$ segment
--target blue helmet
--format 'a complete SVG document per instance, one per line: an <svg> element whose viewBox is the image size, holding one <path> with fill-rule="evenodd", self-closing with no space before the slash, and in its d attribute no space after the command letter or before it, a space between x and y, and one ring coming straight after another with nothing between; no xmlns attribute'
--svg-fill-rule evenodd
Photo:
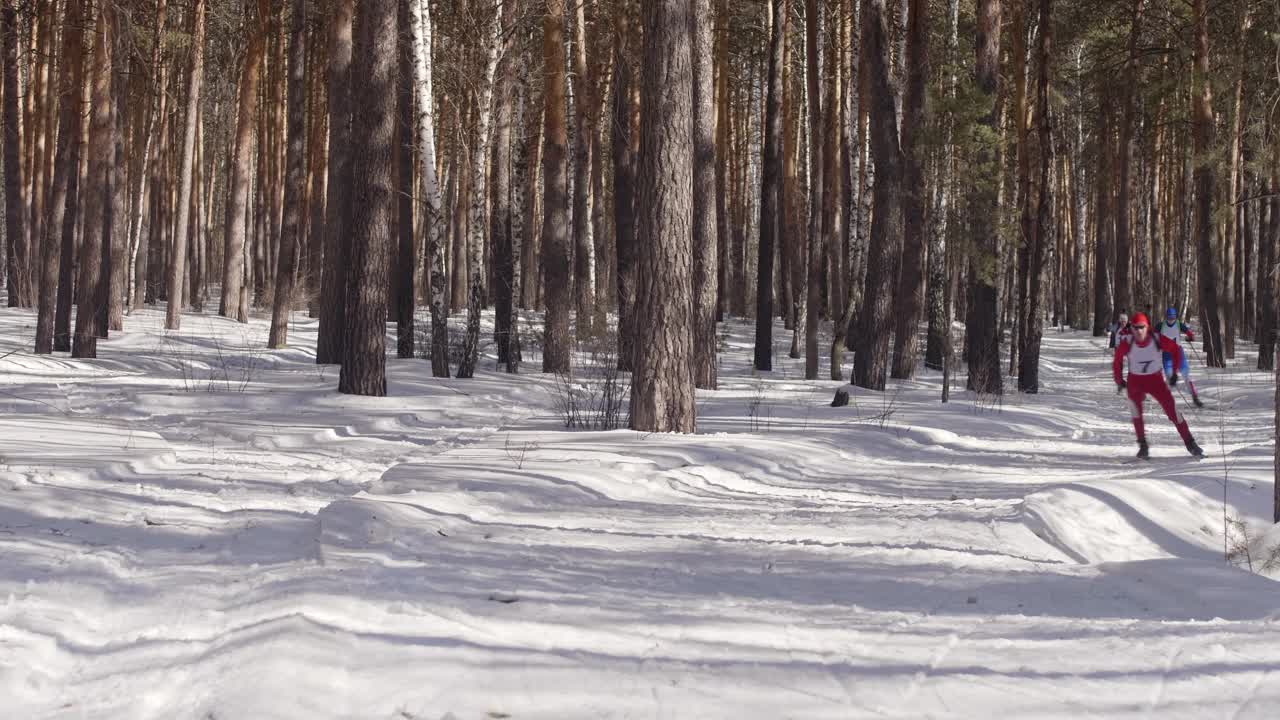
<svg viewBox="0 0 1280 720"><path fill-rule="evenodd" d="M1177 308L1173 307L1168 307L1166 313L1166 319L1172 322L1176 320L1178 316Z"/></svg>

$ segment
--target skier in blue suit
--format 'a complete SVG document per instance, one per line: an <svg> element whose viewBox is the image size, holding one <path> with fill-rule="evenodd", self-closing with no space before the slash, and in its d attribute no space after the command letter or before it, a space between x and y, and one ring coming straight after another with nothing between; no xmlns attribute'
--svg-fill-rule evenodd
<svg viewBox="0 0 1280 720"><path fill-rule="evenodd" d="M1199 399L1197 391L1189 373L1189 367L1185 353L1180 353L1180 364L1175 368L1175 359L1172 353L1164 352L1163 357L1164 373L1170 386L1176 386L1180 371L1190 390L1193 402L1198 407L1203 407L1203 402ZM1175 343L1179 343L1181 336L1185 335L1189 342L1195 342L1194 332L1184 323L1179 320L1177 308L1169 307L1166 312L1166 320L1156 327L1156 333L1165 337Z"/></svg>

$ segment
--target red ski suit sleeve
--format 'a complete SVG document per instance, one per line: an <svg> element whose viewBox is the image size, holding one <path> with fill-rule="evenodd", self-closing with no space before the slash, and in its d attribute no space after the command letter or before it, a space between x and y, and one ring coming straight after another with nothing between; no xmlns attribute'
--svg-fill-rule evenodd
<svg viewBox="0 0 1280 720"><path fill-rule="evenodd" d="M1130 349L1130 342L1126 340L1119 343L1115 351L1112 367L1113 371L1114 382L1118 385L1122 382L1122 370L1124 359L1127 355Z"/></svg>

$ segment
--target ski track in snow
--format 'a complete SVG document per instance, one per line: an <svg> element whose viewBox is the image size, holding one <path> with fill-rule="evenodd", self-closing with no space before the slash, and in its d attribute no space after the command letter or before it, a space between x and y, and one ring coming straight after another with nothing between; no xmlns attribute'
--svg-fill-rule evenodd
<svg viewBox="0 0 1280 720"><path fill-rule="evenodd" d="M555 414L555 383L531 356L519 377L497 372L489 355L474 380L436 380L423 360L388 360L390 398L358 398L336 394L337 369L314 366L315 322L295 315L289 350L266 351L267 324L188 314L181 333L166 333L158 310L138 312L88 361L30 355L33 313L0 308L0 357L0 397L0 698L0 718L670 718L1047 717L1274 718L1280 707L1280 585L1222 561L1223 475L1230 511L1265 532L1271 494L1272 380L1248 369L1252 345L1225 371L1197 369L1197 384L1216 412L1182 408L1210 458L1200 463L1161 462L1184 453L1169 423L1147 404L1153 463L1124 464L1135 450L1126 405L1111 388L1108 356L1098 338L1046 330L1041 393L990 402L959 391L942 406L937 372L890 384L887 394L854 389L851 408L827 407L839 382L802 380L802 362L779 356L776 371L761 379L750 372L751 326L730 321L718 392L699 392L699 435L564 431Z"/></svg>

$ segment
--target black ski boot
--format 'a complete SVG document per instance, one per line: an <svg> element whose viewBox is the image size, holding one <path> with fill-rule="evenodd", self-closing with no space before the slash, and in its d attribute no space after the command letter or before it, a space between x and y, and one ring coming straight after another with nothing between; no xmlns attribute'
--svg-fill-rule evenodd
<svg viewBox="0 0 1280 720"><path fill-rule="evenodd" d="M1192 400L1194 404L1197 408L1203 408L1204 404L1202 400L1197 395L1193 394L1192 396Z"/></svg>
<svg viewBox="0 0 1280 720"><path fill-rule="evenodd" d="M1186 449L1194 456L1198 458L1204 455L1203 451L1193 438L1188 438L1185 443Z"/></svg>
<svg viewBox="0 0 1280 720"><path fill-rule="evenodd" d="M1144 439L1138 439L1139 449L1137 455L1138 458L1143 459L1149 459L1149 449L1147 441Z"/></svg>

